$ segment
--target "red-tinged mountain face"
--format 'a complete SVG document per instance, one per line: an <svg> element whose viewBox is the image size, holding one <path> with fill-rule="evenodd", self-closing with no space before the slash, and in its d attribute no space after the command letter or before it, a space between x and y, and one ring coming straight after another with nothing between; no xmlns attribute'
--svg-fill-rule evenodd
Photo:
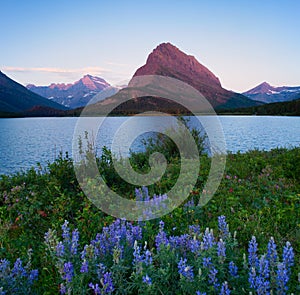
<svg viewBox="0 0 300 295"><path fill-rule="evenodd" d="M242 95L223 89L219 80L211 71L197 61L195 57L186 54L170 43L162 43L154 49L152 53L148 57L145 65L141 67L135 72L134 76L151 75L160 75L175 78L184 82L192 86L200 92L211 103L213 107L221 108L244 107L253 105L255 103Z"/></svg>
<svg viewBox="0 0 300 295"><path fill-rule="evenodd" d="M134 76L149 75L153 74L172 77L181 78L180 80L186 80L195 86L201 86L200 83L206 85L213 87L222 88L219 79L210 71L196 60L194 56L188 55L179 50L178 48L169 43L163 43L153 50L153 51L148 57L146 64L137 70Z"/></svg>

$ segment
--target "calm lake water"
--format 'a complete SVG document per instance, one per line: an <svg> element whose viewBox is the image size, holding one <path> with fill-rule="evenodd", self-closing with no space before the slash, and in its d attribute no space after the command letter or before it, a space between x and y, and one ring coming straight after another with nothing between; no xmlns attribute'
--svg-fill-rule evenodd
<svg viewBox="0 0 300 295"><path fill-rule="evenodd" d="M60 152L72 154L72 141L75 128L78 118L18 118L16 119L0 119L0 174L8 174L35 167L38 162L45 166L48 161L52 161L57 157ZM225 138L227 151L234 152L240 151L245 152L252 149L268 150L278 147L287 147L300 146L300 117L279 117L257 116L219 116ZM129 119L124 117L112 117L107 119L101 128L101 132L97 135L97 149L100 150L104 146L110 146L113 139L113 135L122 123ZM162 117L139 117L139 126L152 124L157 125L161 124ZM142 148L141 143L134 146L137 150ZM134 134L135 130L131 128L130 132Z"/></svg>

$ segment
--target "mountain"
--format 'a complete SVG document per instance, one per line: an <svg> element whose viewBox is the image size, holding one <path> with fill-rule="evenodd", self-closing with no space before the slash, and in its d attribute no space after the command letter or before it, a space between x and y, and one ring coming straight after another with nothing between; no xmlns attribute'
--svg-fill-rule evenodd
<svg viewBox="0 0 300 295"><path fill-rule="evenodd" d="M16 82L10 78L0 71L0 112L13 113L22 113L36 107L58 110L66 110L67 108L55 102L49 100L37 94L32 92L20 84Z"/></svg>
<svg viewBox="0 0 300 295"><path fill-rule="evenodd" d="M300 97L300 86L296 87L291 87L287 86L277 87L272 86L266 82L263 82L257 86L252 89L245 92L242 94L253 100L260 101L266 103L278 102L291 101L296 99Z"/></svg>
<svg viewBox="0 0 300 295"><path fill-rule="evenodd" d="M48 86L36 86L32 84L27 85L26 88L40 95L63 105L69 108L75 108L85 106L89 102L92 97L106 89L110 88L111 92L111 95L115 94L119 89L112 87L103 79L95 76L89 75L85 75L84 77L77 81L72 84L57 84L53 83Z"/></svg>
<svg viewBox="0 0 300 295"><path fill-rule="evenodd" d="M192 86L205 96L207 100L211 103L214 108L221 109L252 106L260 104L240 94L222 88L220 81L210 70L198 62L194 56L188 55L181 51L176 47L169 43L162 43L154 49L152 53L148 57L145 65L141 67L135 72L134 77L145 75L160 75L175 78L184 82Z"/></svg>

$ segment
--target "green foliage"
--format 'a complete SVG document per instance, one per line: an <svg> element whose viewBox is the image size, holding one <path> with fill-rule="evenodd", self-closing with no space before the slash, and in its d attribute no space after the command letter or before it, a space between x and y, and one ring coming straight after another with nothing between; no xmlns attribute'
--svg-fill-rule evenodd
<svg viewBox="0 0 300 295"><path fill-rule="evenodd" d="M201 153L201 167L196 185L185 204L163 217L166 232L170 235L179 235L188 231L188 225L199 224L203 232L206 227L215 228L217 216L226 215L231 228L236 229L239 243L232 253L246 253L249 239L254 235L262 249L266 249L269 237L273 236L281 249L288 239L294 247L296 264L291 277L291 290L297 293L297 275L300 270L299 262L300 253L300 148L288 149L275 149L269 152L253 150L246 153L229 154L227 158L226 171L217 192L207 205L203 207L197 206L203 190L210 166L210 157ZM13 175L1 176L0 183L0 259L6 258L14 262L18 257L26 258L28 249L33 248L32 266L40 270L39 279L40 288L48 291L44 294L56 294L58 290L59 275L52 260L45 255L44 234L50 227L61 234L61 224L66 220L80 231L80 246L87 244L103 227L112 223L114 219L100 211L90 202L80 189L74 172L72 159L61 154L58 159L44 168L39 166L35 169ZM149 187L149 195L165 193L175 182L180 172L180 160L171 140L162 138L148 145L145 153L132 154L130 160L134 169L140 172L147 172L149 155L154 151L165 152L168 162L167 171L160 181ZM125 182L115 171L110 150L104 149L101 157L97 159L99 170L108 185L127 198L135 198L135 187ZM174 265L168 265L163 254L155 258L164 266L157 273L152 269L152 279L157 278L166 289L176 287L170 285L174 279ZM144 222L144 237L150 250L154 247L158 226L158 220ZM116 266L114 279L122 283L129 279L126 264ZM135 282L140 281L141 277L131 276L130 281ZM140 293L153 291L144 288ZM178 257L171 261L178 263ZM236 261L242 263L241 258ZM132 290L137 290L135 286Z"/></svg>

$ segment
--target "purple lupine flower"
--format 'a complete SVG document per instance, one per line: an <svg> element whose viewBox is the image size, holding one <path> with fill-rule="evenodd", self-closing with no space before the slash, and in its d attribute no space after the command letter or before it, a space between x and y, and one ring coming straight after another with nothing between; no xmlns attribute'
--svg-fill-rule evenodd
<svg viewBox="0 0 300 295"><path fill-rule="evenodd" d="M57 244L56 249L56 255L59 257L63 257L65 252L63 243L61 241Z"/></svg>
<svg viewBox="0 0 300 295"><path fill-rule="evenodd" d="M217 251L218 249L217 253L219 258L220 258L221 262L223 262L225 260L226 256L226 248L225 244L221 238L217 245Z"/></svg>
<svg viewBox="0 0 300 295"><path fill-rule="evenodd" d="M203 248L204 250L208 250L209 248L213 247L214 243L215 245L214 238L212 231L209 230L209 228L206 228L206 229L203 236Z"/></svg>
<svg viewBox="0 0 300 295"><path fill-rule="evenodd" d="M99 284L95 284L95 286L93 283L89 283L89 284L88 286L93 290L95 295L99 295L101 294L101 290L99 286Z"/></svg>
<svg viewBox="0 0 300 295"><path fill-rule="evenodd" d="M152 281L150 277L149 278L148 274L145 274L147 275L142 277L143 282L150 286L151 284L152 286Z"/></svg>
<svg viewBox="0 0 300 295"><path fill-rule="evenodd" d="M256 267L257 263L258 263L257 252L257 248L258 244L257 244L255 236L252 236L252 238L250 242L249 241L248 252L248 259L250 268L255 267Z"/></svg>
<svg viewBox="0 0 300 295"><path fill-rule="evenodd" d="M147 249L145 253L145 256L144 261L147 266L152 264L153 259L152 258L152 253Z"/></svg>
<svg viewBox="0 0 300 295"><path fill-rule="evenodd" d="M71 252L74 256L74 254L78 254L77 253L79 238L79 234L78 229L75 229L72 233L71 249Z"/></svg>
<svg viewBox="0 0 300 295"><path fill-rule="evenodd" d="M221 287L221 291L220 291L219 295L230 295L231 291L230 290L227 282L224 282Z"/></svg>
<svg viewBox="0 0 300 295"><path fill-rule="evenodd" d="M265 256L262 256L259 261L259 273L262 277L266 279L269 278L270 274L269 266L269 262L266 258Z"/></svg>
<svg viewBox="0 0 300 295"><path fill-rule="evenodd" d="M61 228L62 228L62 236L64 240L64 242L68 243L70 240L70 230L68 226L69 223L66 219L65 221Z"/></svg>
<svg viewBox="0 0 300 295"><path fill-rule="evenodd" d="M238 268L233 261L230 261L229 266L229 272L230 276L234 277L235 278L239 277L238 276Z"/></svg>
<svg viewBox="0 0 300 295"><path fill-rule="evenodd" d="M256 276L255 288L255 292L256 290L257 295L270 295L270 285L269 281L264 279L260 274L257 278Z"/></svg>
<svg viewBox="0 0 300 295"><path fill-rule="evenodd" d="M204 257L203 260L203 266L207 268L208 268L212 265L212 261L211 263L212 260L211 257Z"/></svg>
<svg viewBox="0 0 300 295"><path fill-rule="evenodd" d="M280 295L284 295L288 289L287 282L288 284L289 279L288 272L286 268L286 264L284 263L279 263L278 266L276 281L277 289L277 294Z"/></svg>
<svg viewBox="0 0 300 295"><path fill-rule="evenodd" d="M181 258L178 264L178 273L189 280L189 281L193 281L194 275L193 271L193 267L186 264L187 263L187 259L186 258L184 259Z"/></svg>
<svg viewBox="0 0 300 295"><path fill-rule="evenodd" d="M85 259L82 263L80 271L82 273L88 273L88 261L86 260Z"/></svg>
<svg viewBox="0 0 300 295"><path fill-rule="evenodd" d="M203 293L199 291L196 291L196 295L206 295L206 292L203 292Z"/></svg>
<svg viewBox="0 0 300 295"><path fill-rule="evenodd" d="M200 233L200 226L198 225L190 225L189 227L189 231L190 235L194 235L198 236Z"/></svg>
<svg viewBox="0 0 300 295"><path fill-rule="evenodd" d="M143 256L141 254L141 250L140 245L139 247L135 241L133 256L134 258L132 263L134 264L132 265L136 265L142 262L143 262Z"/></svg>
<svg viewBox="0 0 300 295"><path fill-rule="evenodd" d="M60 284L60 294L66 294L67 292L66 286L64 284Z"/></svg>
<svg viewBox="0 0 300 295"><path fill-rule="evenodd" d="M278 256L277 254L276 245L273 237L271 237L268 243L267 252L266 258L269 260L271 268L272 266L273 268L276 264Z"/></svg>
<svg viewBox="0 0 300 295"><path fill-rule="evenodd" d="M102 278L106 271L106 268L104 264L100 263L99 264L95 266L97 266L97 275L99 280Z"/></svg>
<svg viewBox="0 0 300 295"><path fill-rule="evenodd" d="M214 286L214 287L216 291L219 286L218 281L218 280L216 276L218 272L218 271L215 267L211 267L209 271L208 278L209 278L208 282Z"/></svg>
<svg viewBox="0 0 300 295"><path fill-rule="evenodd" d="M22 262L20 258L19 258L15 261L13 269L11 271L12 276L24 277L26 276L26 272L23 266L22 267Z"/></svg>
<svg viewBox="0 0 300 295"><path fill-rule="evenodd" d="M169 242L171 249L179 249L185 252L189 250L190 236L187 234L182 234L184 235L176 236L172 236L169 238Z"/></svg>
<svg viewBox="0 0 300 295"><path fill-rule="evenodd" d="M35 281L38 280L38 270L36 269L32 270L31 271L28 278L30 284L31 284Z"/></svg>
<svg viewBox="0 0 300 295"><path fill-rule="evenodd" d="M250 271L249 269L249 274L248 281L250 284L250 288L253 288L254 289L256 285L256 271L254 267L251 267Z"/></svg>
<svg viewBox="0 0 300 295"><path fill-rule="evenodd" d="M144 198L145 201L149 201L150 197L149 195L148 188L146 186L142 186L142 191Z"/></svg>
<svg viewBox="0 0 300 295"><path fill-rule="evenodd" d="M63 270L64 272L63 279L67 281L67 282L71 282L74 275L74 271L73 266L71 262L66 262L68 263L64 263L64 267Z"/></svg>
<svg viewBox="0 0 300 295"><path fill-rule="evenodd" d="M162 244L163 245L165 246L169 245L169 242L166 233L164 231L164 223L165 222L161 221L159 223L159 231L155 239L155 244L158 252L159 250L160 252Z"/></svg>
<svg viewBox="0 0 300 295"><path fill-rule="evenodd" d="M220 236L224 241L228 236L229 234L228 225L226 221L226 217L223 215L222 215L218 217L218 227L220 232Z"/></svg>
<svg viewBox="0 0 300 295"><path fill-rule="evenodd" d="M192 253L196 253L199 252L200 248L201 248L201 244L199 240L195 238L197 237L195 235L194 238L190 240L189 241L189 249Z"/></svg>
<svg viewBox="0 0 300 295"><path fill-rule="evenodd" d="M143 195L141 190L137 188L135 188L135 192L136 200L139 201L143 201Z"/></svg>
<svg viewBox="0 0 300 295"><path fill-rule="evenodd" d="M114 287L111 275L111 273L107 272L103 275L103 282L104 294L109 294L113 292L114 291Z"/></svg>
<svg viewBox="0 0 300 295"><path fill-rule="evenodd" d="M290 242L287 241L285 247L284 246L282 257L283 255L283 262L286 266L286 269L289 270L294 264L294 254L293 249L290 243Z"/></svg>

